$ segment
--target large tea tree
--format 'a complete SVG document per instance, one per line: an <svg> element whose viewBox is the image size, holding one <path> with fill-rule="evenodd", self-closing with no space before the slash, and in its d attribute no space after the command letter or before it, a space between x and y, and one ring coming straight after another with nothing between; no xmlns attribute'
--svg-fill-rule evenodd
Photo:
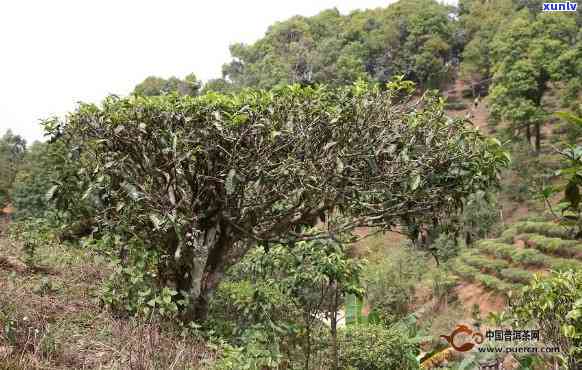
<svg viewBox="0 0 582 370"><path fill-rule="evenodd" d="M237 95L208 94L198 97L177 96L109 98L100 106L82 104L69 118L63 134L74 137L85 158L93 158L94 183L87 193L99 193L110 205L102 215L102 221L124 232L150 256L156 256L158 287L176 288L181 298L189 298L189 304L182 306L183 318L201 320L206 318L209 297L221 280L226 268L238 262L251 245L277 243L291 244L295 241L329 235L301 235L302 225L313 224L323 215L335 215L324 232L334 236L362 225L374 225L388 229L411 219L438 217L455 212L466 195L495 184L498 168L508 160L497 141L484 139L479 132L443 114L443 100L434 96L412 97L412 85L405 83L393 83L383 90L363 83L335 90L321 86L309 87L291 86L272 91L247 91Z"/></svg>

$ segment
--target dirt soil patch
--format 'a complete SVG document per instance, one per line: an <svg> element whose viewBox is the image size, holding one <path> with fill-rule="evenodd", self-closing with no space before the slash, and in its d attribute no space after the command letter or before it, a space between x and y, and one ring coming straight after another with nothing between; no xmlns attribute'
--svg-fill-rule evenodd
<svg viewBox="0 0 582 370"><path fill-rule="evenodd" d="M460 302L462 302L467 317L471 317L472 308L476 303L479 307L481 316L483 317L487 316L490 312L495 312L502 311L506 305L506 299L503 297L493 292L488 291L480 285L469 283L463 283L454 289L457 293Z"/></svg>

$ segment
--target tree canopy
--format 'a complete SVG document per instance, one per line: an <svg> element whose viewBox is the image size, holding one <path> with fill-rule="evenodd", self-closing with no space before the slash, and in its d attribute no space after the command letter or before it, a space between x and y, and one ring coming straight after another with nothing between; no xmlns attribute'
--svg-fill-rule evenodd
<svg viewBox="0 0 582 370"><path fill-rule="evenodd" d="M334 85L350 84L360 78L372 81L386 82L399 74L424 86L436 87L445 80L451 71L451 63L459 54L460 41L456 25L450 18L452 8L431 0L411 0L372 10L356 11L343 17L337 9L326 10L313 17L296 16L286 21L276 23L270 27L264 37L251 45L233 44L230 48L233 60L223 66L223 74L236 88L247 87L269 88L290 83L324 83Z"/></svg>
<svg viewBox="0 0 582 370"><path fill-rule="evenodd" d="M201 87L201 83L197 78L195 74L191 73L182 80L176 77L170 77L169 79L153 76L149 76L136 86L134 90L134 94L148 96L153 96L171 93L176 93L182 95L196 96L198 94Z"/></svg>
<svg viewBox="0 0 582 370"><path fill-rule="evenodd" d="M193 318L205 319L208 296L217 285L226 267L236 262L255 243L288 242L301 239L301 225L314 225L319 217L334 217L327 232L337 236L358 226L375 225L388 229L416 218L437 217L455 212L464 197L480 188L495 185L498 168L508 160L498 142L484 139L477 130L466 128L464 122L450 119L443 114L443 100L429 94L418 100L409 95L413 89L408 83L391 83L386 92L362 82L351 87L339 88L291 86L270 91L248 91L239 95L209 94L194 98L174 95L155 97L108 98L101 107L85 103L71 116L63 134L77 138L82 153L95 165L87 171L93 180L89 191L111 202L102 215L102 221L118 229L130 230L131 237L157 253L160 270L169 272L168 280L193 303Z"/></svg>

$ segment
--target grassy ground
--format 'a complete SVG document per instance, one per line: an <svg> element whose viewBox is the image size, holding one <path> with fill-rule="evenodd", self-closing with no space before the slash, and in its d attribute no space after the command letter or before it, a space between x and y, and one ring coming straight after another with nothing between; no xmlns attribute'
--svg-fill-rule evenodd
<svg viewBox="0 0 582 370"><path fill-rule="evenodd" d="M112 270L105 259L97 254L53 243L42 244L36 252L35 262L26 264L21 244L0 234L0 370L35 369L175 369L202 368L214 359L214 354L203 343L188 336L182 336L175 329L156 322L140 322L130 319L117 317L100 305L97 293L100 284Z"/></svg>

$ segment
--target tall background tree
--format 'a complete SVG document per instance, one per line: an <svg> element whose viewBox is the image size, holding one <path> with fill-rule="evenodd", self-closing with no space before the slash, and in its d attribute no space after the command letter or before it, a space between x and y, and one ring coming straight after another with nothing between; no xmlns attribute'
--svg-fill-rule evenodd
<svg viewBox="0 0 582 370"><path fill-rule="evenodd" d="M345 16L340 14L337 9L327 10L313 17L296 16L286 21L277 23L270 27L263 38L251 45L235 44L231 46L232 61L223 66L223 77L232 83L235 88L250 87L266 88L291 83L324 83L334 85L341 85L361 79L385 82L397 75L404 75L407 79L415 81L424 87L437 87L450 76L452 65L458 57L462 41L455 22L451 20L452 8L431 0L411 0L372 10L357 11Z"/></svg>
<svg viewBox="0 0 582 370"><path fill-rule="evenodd" d="M21 165L26 151L26 142L22 137L13 134L9 129L0 139L0 207L2 207L10 200L9 196L20 165Z"/></svg>
<svg viewBox="0 0 582 370"><path fill-rule="evenodd" d="M527 140L531 144L531 138L535 136L535 149L538 154L541 148L541 128L548 118L547 113L544 108L543 99L551 84L559 89L565 84L569 89L568 93L576 95L580 88L577 84L579 71L569 76L574 61L572 51L580 47L579 30L575 17L565 14L543 13L532 13L524 9L517 14L507 27L497 34L492 43L493 82L491 88L491 112L494 118L510 122L514 130L524 132ZM575 83L568 83L571 77Z"/></svg>
<svg viewBox="0 0 582 370"><path fill-rule="evenodd" d="M202 84L197 78L195 74L191 73L184 78L183 80L176 77L171 77L167 79L154 76L149 76L135 87L133 93L138 95L151 96L173 93L184 95L194 96L198 95Z"/></svg>

